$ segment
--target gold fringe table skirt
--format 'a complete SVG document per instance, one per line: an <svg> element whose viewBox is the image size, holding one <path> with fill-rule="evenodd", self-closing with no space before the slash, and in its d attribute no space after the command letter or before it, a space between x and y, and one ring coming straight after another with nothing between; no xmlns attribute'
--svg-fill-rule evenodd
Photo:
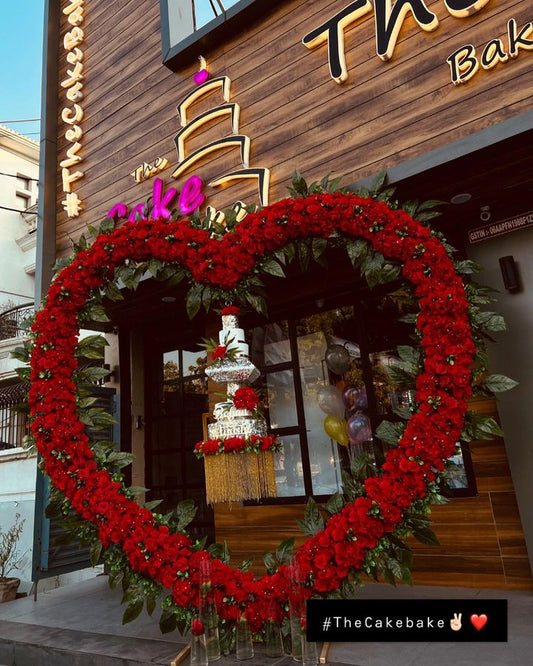
<svg viewBox="0 0 533 666"><path fill-rule="evenodd" d="M277 496L276 489L273 452L269 451L261 451L257 453L251 452L226 453L218 455L209 455L204 457L206 484L206 496L208 504L258 499Z"/></svg>

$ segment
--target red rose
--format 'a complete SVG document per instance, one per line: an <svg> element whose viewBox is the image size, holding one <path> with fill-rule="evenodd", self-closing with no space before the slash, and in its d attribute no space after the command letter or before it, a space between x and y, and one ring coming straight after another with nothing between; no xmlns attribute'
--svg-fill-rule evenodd
<svg viewBox="0 0 533 666"><path fill-rule="evenodd" d="M204 625L202 621L197 618L196 618L192 621L191 628L191 633L195 636L199 636L203 634L204 632Z"/></svg>
<svg viewBox="0 0 533 666"><path fill-rule="evenodd" d="M246 387L238 388L233 397L233 403L236 409L245 409L253 412L257 406L259 402L259 398L256 392L252 388Z"/></svg>
<svg viewBox="0 0 533 666"><path fill-rule="evenodd" d="M222 346L218 345L213 351L212 354L212 358L213 360L218 359L222 359L226 357L227 348L226 346Z"/></svg>
<svg viewBox="0 0 533 666"><path fill-rule="evenodd" d="M233 315L238 316L240 313L240 307L231 305L226 307L221 310L221 315L224 316L229 315Z"/></svg>

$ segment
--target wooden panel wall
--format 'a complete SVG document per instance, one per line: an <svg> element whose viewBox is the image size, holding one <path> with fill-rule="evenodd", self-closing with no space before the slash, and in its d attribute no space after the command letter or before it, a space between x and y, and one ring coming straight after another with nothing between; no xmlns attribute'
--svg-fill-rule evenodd
<svg viewBox="0 0 533 666"><path fill-rule="evenodd" d="M491 39L505 36L507 19L515 17L520 26L530 18L528 0L495 0L474 16L459 20L450 16L441 0L427 1L441 23L434 33L422 32L410 15L405 22L392 61L384 64L375 54L373 13L346 31L346 59L350 78L344 85L337 85L329 76L325 45L310 51L299 41L306 33L346 6L346 0L323 3L318 0L291 0L275 8L270 15L210 52L204 52L213 76L228 75L232 80L232 101L241 104L241 131L252 140L251 166L265 166L272 170L271 201L284 197L292 172L298 167L311 180L332 171L344 175L346 184L409 159L529 110L530 98L525 79L531 72L531 53L525 52L489 72L481 71L466 85L453 87L445 57L469 41L478 49ZM175 105L193 89L194 64L174 74L161 64L158 2L119 0L108 3L86 0L84 59L85 64L83 137L84 177L75 187L84 201L85 210L79 217L70 219L61 211L58 221L57 244L60 254L68 250L68 236L75 238L87 224L100 220L117 200L130 205L146 200L151 191L151 180L138 186L129 174L137 166L158 156L169 158L170 166L162 175L167 185L177 185L170 175L178 163L173 138L179 128ZM236 148L207 159L192 170L206 181L240 165ZM239 199L258 202L255 186L237 184L221 192L206 188L209 201L220 209ZM221 120L196 139L203 144L231 133L228 120ZM62 121L57 143L61 157L66 149ZM65 77L66 60L60 49L60 81ZM213 94L208 105L219 104L222 100ZM58 184L58 211L64 194ZM68 27L64 16L62 35Z"/></svg>
<svg viewBox="0 0 533 666"><path fill-rule="evenodd" d="M533 589L533 582L512 481L502 439L472 443L471 450L478 490L477 497L453 498L446 504L435 506L432 511L433 528L440 542L440 546L426 546L413 539L409 542L414 551L413 579L415 584L512 589ZM250 557L254 557L254 571L262 574L262 556L265 551L273 551L282 539L295 536L297 546L305 540L295 522L302 518L305 506L293 505L245 507L235 504L230 506L217 505L215 512L217 541L228 541L235 565ZM472 403L472 408L497 417L494 400Z"/></svg>
<svg viewBox="0 0 533 666"><path fill-rule="evenodd" d="M269 167L272 172L271 202L284 196L293 171L298 168L309 181L332 171L343 175L346 184L443 146L531 109L530 89L524 83L531 74L531 53L525 52L489 72L481 71L465 86L453 87L445 57L470 41L479 50L488 40L504 36L508 18L515 17L520 26L530 19L530 0L493 0L482 11L466 19L451 18L441 0L428 0L427 4L437 15L441 24L434 33L422 33L410 15L404 23L393 60L384 64L375 54L373 14L346 31L346 58L350 78L341 86L332 81L328 71L326 45L310 51L301 44L301 37L346 6L348 0L289 0L276 7L266 19L251 25L221 46L205 53L212 76L228 75L232 81L232 101L241 105L241 132L252 138L251 166ZM76 183L76 190L84 202L84 210L78 218L68 218L61 208L63 194L58 166L57 254L70 252L70 238L75 239L90 224L98 223L114 203L121 201L131 206L148 198L153 180L137 185L129 174L141 163L166 156L171 164L161 175L166 185L181 187L186 177L177 182L170 177L178 162L173 139L180 127L175 106L195 87L191 77L198 67L190 65L175 74L161 64L159 3L152 0L85 0L83 163L84 178ZM415 581L421 583L508 587L532 585L517 507L502 442L473 444L473 456L480 492L476 498L458 499L434 511L435 526L442 543L437 549L416 546ZM302 506L216 508L217 539L228 540L237 560L258 555L297 531L295 522L303 510ZM206 159L185 176L197 173L205 182L241 165L235 150ZM209 203L221 209L238 200L258 202L256 187L236 185L221 192L206 188ZM190 141L190 150L232 133L227 120L221 120ZM59 117L58 152L62 160L68 145L63 135L66 128ZM204 105L197 104L198 113L223 101L215 94ZM67 68L64 51L60 48L60 81L65 78ZM61 36L69 28L63 15ZM59 90L60 110L64 103L64 90Z"/></svg>

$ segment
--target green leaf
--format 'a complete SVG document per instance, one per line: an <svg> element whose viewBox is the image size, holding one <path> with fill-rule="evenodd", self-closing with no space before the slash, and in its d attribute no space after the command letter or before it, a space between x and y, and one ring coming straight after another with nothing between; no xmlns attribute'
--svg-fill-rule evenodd
<svg viewBox="0 0 533 666"><path fill-rule="evenodd" d="M92 321L99 322L109 322L110 320L102 306L98 304L93 304L86 309L84 314Z"/></svg>
<svg viewBox="0 0 533 666"><path fill-rule="evenodd" d="M81 381L84 382L95 383L99 381L110 374L110 370L109 369L93 366L88 366L90 367L81 368L78 373Z"/></svg>
<svg viewBox="0 0 533 666"><path fill-rule="evenodd" d="M278 568L278 564L273 554L269 552L265 552L263 556L263 561L268 574L271 575L276 572Z"/></svg>
<svg viewBox="0 0 533 666"><path fill-rule="evenodd" d="M489 439L493 436L503 437L504 434L497 422L491 417L487 417L478 423L476 429L476 435L481 439Z"/></svg>
<svg viewBox="0 0 533 666"><path fill-rule="evenodd" d="M302 272L308 271L310 256L310 249L308 245L303 241L297 245L299 261Z"/></svg>
<svg viewBox="0 0 533 666"><path fill-rule="evenodd" d="M127 489L135 498L139 497L143 494L149 491L149 490L150 489L139 486L131 486Z"/></svg>
<svg viewBox="0 0 533 666"><path fill-rule="evenodd" d="M417 322L418 314L419 313L408 313L408 314L398 317L398 321L404 323L410 324L414 324Z"/></svg>
<svg viewBox="0 0 533 666"><path fill-rule="evenodd" d="M415 388L415 374L407 371L399 365L395 364L392 364L385 367L385 371L395 385L400 388L410 389Z"/></svg>
<svg viewBox="0 0 533 666"><path fill-rule="evenodd" d="M332 495L326 503L324 508L329 515L334 515L341 511L344 506L344 499L341 493L336 492Z"/></svg>
<svg viewBox="0 0 533 666"><path fill-rule="evenodd" d="M147 612L149 616L152 616L154 611L156 607L156 597L151 595L146 597L146 606Z"/></svg>
<svg viewBox="0 0 533 666"><path fill-rule="evenodd" d="M413 201L409 201L405 202L401 205L401 208L405 211L412 217L414 217L419 206L419 202L417 200Z"/></svg>
<svg viewBox="0 0 533 666"><path fill-rule="evenodd" d="M271 275L278 277L286 277L282 267L279 262L271 258L261 264L262 271Z"/></svg>
<svg viewBox="0 0 533 666"><path fill-rule="evenodd" d="M14 349L11 353L11 357L16 359L24 363L28 363L30 359L30 349L25 346L19 346Z"/></svg>
<svg viewBox="0 0 533 666"><path fill-rule="evenodd" d="M121 291L116 284L112 280L105 285L104 289L104 293L106 297L113 301L123 300L124 297Z"/></svg>
<svg viewBox="0 0 533 666"><path fill-rule="evenodd" d="M378 173L374 178L370 186L371 194L377 194L381 191L384 186L387 179L387 173L386 169L381 169Z"/></svg>
<svg viewBox="0 0 533 666"><path fill-rule="evenodd" d="M78 408L83 409L84 409L93 405L100 400L96 397L84 397L86 398L78 399L77 404Z"/></svg>
<svg viewBox="0 0 533 666"><path fill-rule="evenodd" d="M413 536L419 541L424 544L429 545L441 545L437 538L435 534L428 526L424 528L419 528L413 529Z"/></svg>
<svg viewBox="0 0 533 666"><path fill-rule="evenodd" d="M455 268L456 272L463 275L472 274L479 272L483 269L481 266L475 262L471 260L463 260L455 262Z"/></svg>
<svg viewBox="0 0 533 666"><path fill-rule="evenodd" d="M147 510L152 511L160 505L163 501L162 499L156 499L158 500L154 500L144 503L143 507L144 506Z"/></svg>
<svg viewBox="0 0 533 666"><path fill-rule="evenodd" d="M354 240L350 238L346 243L346 250L349 258L354 268L359 266L363 262L366 257L368 253L368 245L366 241L359 239Z"/></svg>
<svg viewBox="0 0 533 666"><path fill-rule="evenodd" d="M298 525L303 532L309 536L313 536L325 527L325 521L314 499L310 497L307 503L303 520L297 521Z"/></svg>
<svg viewBox="0 0 533 666"><path fill-rule="evenodd" d="M291 537L286 539L281 542L276 550L276 557L279 563L282 564L286 562L292 555L294 550L295 538Z"/></svg>
<svg viewBox="0 0 533 666"><path fill-rule="evenodd" d="M117 451L112 451L107 458L107 463L113 467L120 469L129 465L135 460L135 455L131 453L127 452Z"/></svg>
<svg viewBox="0 0 533 666"><path fill-rule="evenodd" d="M437 211L429 211L427 212L417 212L414 217L413 219L414 219L420 222L426 222L430 220L441 216L443 212Z"/></svg>
<svg viewBox="0 0 533 666"><path fill-rule="evenodd" d="M162 634L170 633L176 629L177 623L177 618L175 614L171 612L164 610L162 613L159 623L160 630Z"/></svg>
<svg viewBox="0 0 533 666"><path fill-rule="evenodd" d="M29 367L18 367L14 370L19 378L25 381L29 381L30 380L31 372L31 368Z"/></svg>
<svg viewBox="0 0 533 666"><path fill-rule="evenodd" d="M112 232L115 228L116 224L114 219L112 218L107 218L101 223L99 231L100 234L108 234Z"/></svg>
<svg viewBox="0 0 533 666"><path fill-rule="evenodd" d="M482 381L481 386L486 389L494 393L503 392L510 390L518 386L518 382L504 375L497 374L490 375Z"/></svg>
<svg viewBox="0 0 533 666"><path fill-rule="evenodd" d="M388 421L384 420L379 425L376 430L376 436L384 442L390 445L397 445L400 439L401 435L403 431L403 424L395 423Z"/></svg>
<svg viewBox="0 0 533 666"><path fill-rule="evenodd" d="M206 312L208 312L211 306L212 301L213 297L213 291L211 287L212 286L206 285L203 291L202 296L202 303Z"/></svg>
<svg viewBox="0 0 533 666"><path fill-rule="evenodd" d="M245 572L249 570L253 564L254 560L251 558L246 560L245 560L240 564L238 568L240 571Z"/></svg>
<svg viewBox="0 0 533 666"><path fill-rule="evenodd" d="M287 262L287 257L285 252L285 248L282 248L274 252L274 257L284 266Z"/></svg>
<svg viewBox="0 0 533 666"><path fill-rule="evenodd" d="M282 248L285 255L287 258L287 262L289 263L293 261L296 255L296 248L294 242L290 242Z"/></svg>
<svg viewBox="0 0 533 666"><path fill-rule="evenodd" d="M448 205L448 202L441 200L427 200L421 203L420 203L418 207L418 211L423 211L432 209L438 207Z"/></svg>
<svg viewBox="0 0 533 666"><path fill-rule="evenodd" d="M299 172L300 171L295 170L293 174L291 185L288 189L292 197L307 197L309 193L308 187L306 182Z"/></svg>
<svg viewBox="0 0 533 666"><path fill-rule="evenodd" d="M322 257L328 246L328 242L327 239L323 238L313 238L312 243L312 255L316 262Z"/></svg>
<svg viewBox="0 0 533 666"><path fill-rule="evenodd" d="M92 567L96 567L100 560L103 548L102 544L99 542L95 542L91 544L90 551L90 562Z"/></svg>
<svg viewBox="0 0 533 666"><path fill-rule="evenodd" d="M160 271L164 263L160 260L152 257L152 258L148 260L147 265L148 270L155 279L157 279Z"/></svg>
<svg viewBox="0 0 533 666"><path fill-rule="evenodd" d="M189 319L193 319L200 309L202 302L202 294L204 287L204 285L197 283L190 289L187 295L187 301L186 306Z"/></svg>
<svg viewBox="0 0 533 666"><path fill-rule="evenodd" d="M109 346L109 344L105 337L101 334L95 334L86 336L80 339L76 347L76 352L81 356L85 356L89 350L103 350L104 346Z"/></svg>
<svg viewBox="0 0 533 666"><path fill-rule="evenodd" d="M267 307L265 299L262 296L249 292L245 294L246 300L252 307L255 311L266 316L267 314Z"/></svg>
<svg viewBox="0 0 533 666"><path fill-rule="evenodd" d="M119 266L115 269L115 279L120 279L127 288L132 289L135 287L135 271L128 265L123 264Z"/></svg>
<svg viewBox="0 0 533 666"><path fill-rule="evenodd" d="M408 373L414 375L418 374L421 355L421 350L407 345L401 345L397 347L398 354L400 358L400 367Z"/></svg>
<svg viewBox="0 0 533 666"><path fill-rule="evenodd" d="M231 558L231 554L226 541L222 544L218 543L211 544L208 548L208 551L214 558L219 559L225 564L229 564Z"/></svg>
<svg viewBox="0 0 533 666"><path fill-rule="evenodd" d="M169 278L167 278L166 283L169 286L175 286L181 283L185 277L185 271L181 270L173 270Z"/></svg>
<svg viewBox="0 0 533 666"><path fill-rule="evenodd" d="M374 253L369 253L362 262L361 271L371 289L381 283L381 276L385 263L384 257L381 253L378 252Z"/></svg>
<svg viewBox="0 0 533 666"><path fill-rule="evenodd" d="M186 499L179 502L176 508L176 513L178 520L177 526L176 530L180 531L184 530L193 520L197 512L198 507L196 507L193 499Z"/></svg>
<svg viewBox="0 0 533 666"><path fill-rule="evenodd" d="M121 571L111 570L109 573L108 578L108 582L111 589L115 589L117 586L122 580L123 576L123 572Z"/></svg>
<svg viewBox="0 0 533 666"><path fill-rule="evenodd" d="M505 331L506 327L505 322L503 316L497 314L493 312L478 312L475 317L475 324L481 326L484 330L492 332L498 332Z"/></svg>

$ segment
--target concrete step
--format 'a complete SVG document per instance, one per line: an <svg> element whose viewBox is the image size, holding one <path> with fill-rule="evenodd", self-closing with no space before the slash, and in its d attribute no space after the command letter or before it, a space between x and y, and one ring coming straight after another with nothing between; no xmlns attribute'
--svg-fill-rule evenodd
<svg viewBox="0 0 533 666"><path fill-rule="evenodd" d="M60 629L37 625L0 620L0 666L147 666L162 665L169 666L171 662L184 646L175 642L89 632L69 629Z"/></svg>

